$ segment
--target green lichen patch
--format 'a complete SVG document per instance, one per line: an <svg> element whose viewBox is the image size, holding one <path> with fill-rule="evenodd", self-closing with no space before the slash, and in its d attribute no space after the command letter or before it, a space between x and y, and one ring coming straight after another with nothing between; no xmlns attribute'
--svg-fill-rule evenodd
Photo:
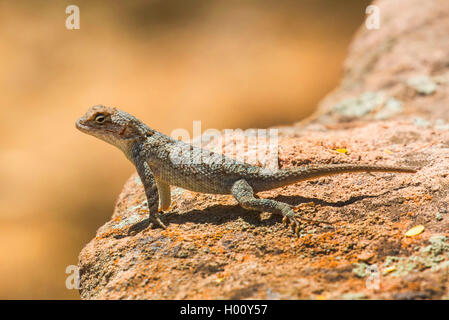
<svg viewBox="0 0 449 320"><path fill-rule="evenodd" d="M365 263L354 263L354 267L352 271L354 274L361 278L363 278L367 276L367 271L369 267L369 265Z"/></svg>
<svg viewBox="0 0 449 320"><path fill-rule="evenodd" d="M365 116L370 115L375 119L387 119L400 112L403 110L403 106L400 101L387 95L383 92L365 92L357 97L346 99L336 104L332 109L334 113L344 117L353 118L359 118Z"/></svg>
<svg viewBox="0 0 449 320"><path fill-rule="evenodd" d="M440 235L435 235L429 239L430 245L420 249L418 254L407 257L388 256L383 267L386 268L394 266L396 268L390 275L397 276L403 276L414 270L421 270L429 268L433 271L437 271L449 267L449 261L447 260L449 256L449 245L447 237Z"/></svg>
<svg viewBox="0 0 449 320"><path fill-rule="evenodd" d="M407 85L412 88L418 93L424 95L429 95L433 94L436 90L437 89L437 85L430 77L423 75L419 76L416 76L411 78L407 80Z"/></svg>

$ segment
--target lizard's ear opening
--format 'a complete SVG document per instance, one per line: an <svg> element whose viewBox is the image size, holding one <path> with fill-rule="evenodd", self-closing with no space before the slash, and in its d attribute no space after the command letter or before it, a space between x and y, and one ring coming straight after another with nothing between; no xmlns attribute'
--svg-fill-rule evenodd
<svg viewBox="0 0 449 320"><path fill-rule="evenodd" d="M127 128L125 125L123 128L119 133L120 136L123 136L125 133Z"/></svg>

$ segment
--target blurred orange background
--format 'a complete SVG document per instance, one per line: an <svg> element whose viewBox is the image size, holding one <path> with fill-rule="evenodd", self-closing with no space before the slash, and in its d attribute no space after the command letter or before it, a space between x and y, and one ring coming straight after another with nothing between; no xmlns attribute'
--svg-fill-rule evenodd
<svg viewBox="0 0 449 320"><path fill-rule="evenodd" d="M184 128L192 132L192 120L202 120L202 129L264 127L295 122L312 113L318 101L338 84L342 63L352 36L365 19L365 9L370 1L358 0L336 1L330 0L278 1L273 0L243 1L178 0L126 1L10 1L0 1L0 91L0 249L2 253L0 268L0 298L7 299L79 299L78 291L65 288L66 266L77 264L79 251L94 237L96 229L108 220L123 183L135 169L118 150L75 129L74 123L91 105L100 104L119 107L143 120L152 127L168 134L176 128ZM81 28L77 30L66 30L66 6L73 4L80 8Z"/></svg>

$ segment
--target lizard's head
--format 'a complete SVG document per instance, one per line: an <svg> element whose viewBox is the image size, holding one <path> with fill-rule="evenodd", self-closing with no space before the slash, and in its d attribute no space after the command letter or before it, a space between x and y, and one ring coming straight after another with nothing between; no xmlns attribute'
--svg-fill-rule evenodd
<svg viewBox="0 0 449 320"><path fill-rule="evenodd" d="M139 120L127 113L114 108L106 107L107 106L97 105L89 109L84 116L81 117L76 121L76 128L83 132L103 140L121 149L126 152L135 140L143 136L145 132L145 128L142 128L143 124Z"/></svg>

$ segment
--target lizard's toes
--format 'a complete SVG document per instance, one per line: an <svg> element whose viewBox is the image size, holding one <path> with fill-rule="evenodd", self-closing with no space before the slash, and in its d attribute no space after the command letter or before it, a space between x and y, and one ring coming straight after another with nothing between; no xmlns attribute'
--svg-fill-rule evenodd
<svg viewBox="0 0 449 320"><path fill-rule="evenodd" d="M159 228L167 229L167 227L162 221L159 216L160 215L151 215L151 213L149 217L150 221L150 226L152 229Z"/></svg>
<svg viewBox="0 0 449 320"><path fill-rule="evenodd" d="M294 217L288 217L288 219L289 225L293 233L299 236L299 234L302 228L301 229L301 224L297 219L297 218L293 216Z"/></svg>
<svg viewBox="0 0 449 320"><path fill-rule="evenodd" d="M289 227L292 229L293 233L294 232L296 225L295 221L293 219L291 220L290 221Z"/></svg>
<svg viewBox="0 0 449 320"><path fill-rule="evenodd" d="M295 228L295 234L299 237L301 229L301 226L299 225L298 224Z"/></svg>
<svg viewBox="0 0 449 320"><path fill-rule="evenodd" d="M167 229L167 226L161 222L159 222L153 221L155 222L151 222L151 229L155 229L160 228L165 229L163 230Z"/></svg>
<svg viewBox="0 0 449 320"><path fill-rule="evenodd" d="M164 229L167 229L167 226L161 221L159 217L156 217L156 221L159 226Z"/></svg>

